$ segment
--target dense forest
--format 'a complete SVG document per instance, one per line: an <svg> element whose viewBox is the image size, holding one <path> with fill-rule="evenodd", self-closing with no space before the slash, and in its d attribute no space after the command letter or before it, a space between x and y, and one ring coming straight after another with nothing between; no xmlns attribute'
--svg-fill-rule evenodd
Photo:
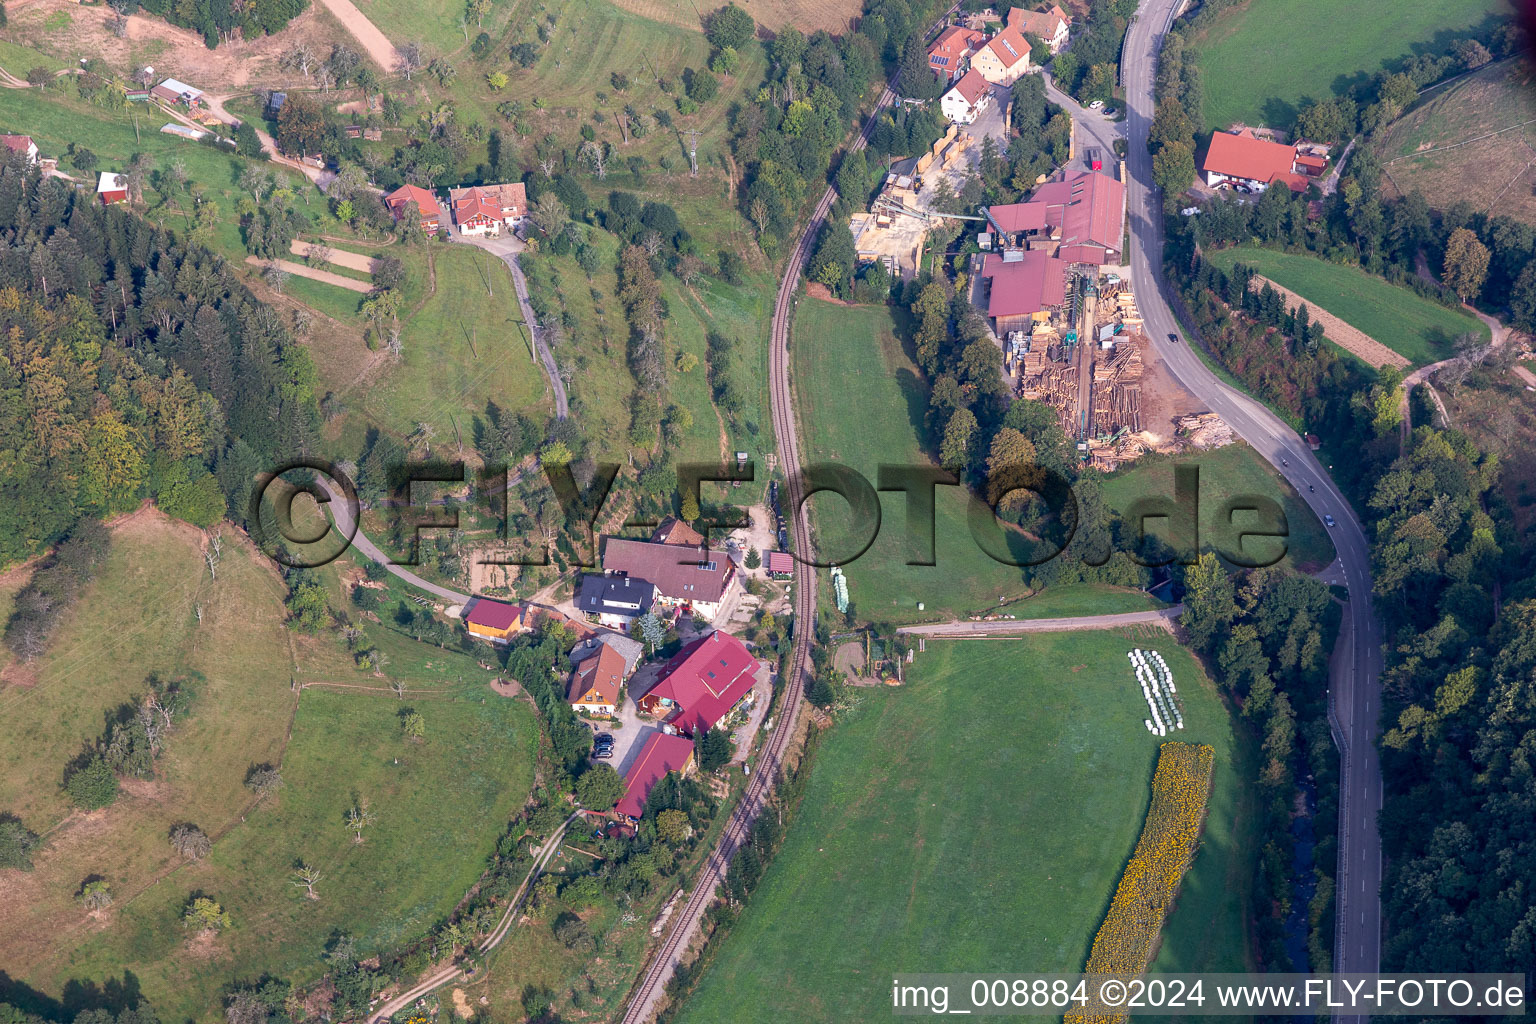
<svg viewBox="0 0 1536 1024"><path fill-rule="evenodd" d="M43 551L71 532L79 520L121 513L152 496L166 512L206 526L226 516L242 522L254 474L316 448L315 369L277 312L255 301L223 258L114 207L110 208L13 158L0 169L0 279L0 323L5 343L0 369L0 498L8 512L0 521L0 562L11 562Z"/></svg>

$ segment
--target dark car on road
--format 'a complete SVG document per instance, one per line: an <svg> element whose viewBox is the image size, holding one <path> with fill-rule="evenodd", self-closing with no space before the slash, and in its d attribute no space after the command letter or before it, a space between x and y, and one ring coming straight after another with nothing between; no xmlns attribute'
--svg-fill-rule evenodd
<svg viewBox="0 0 1536 1024"><path fill-rule="evenodd" d="M1178 343L1179 339L1178 335L1175 333L1169 333L1167 336L1171 343Z"/></svg>

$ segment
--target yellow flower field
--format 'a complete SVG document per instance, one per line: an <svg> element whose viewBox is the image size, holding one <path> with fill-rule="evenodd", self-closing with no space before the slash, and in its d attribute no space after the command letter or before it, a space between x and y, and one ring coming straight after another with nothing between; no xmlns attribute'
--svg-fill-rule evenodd
<svg viewBox="0 0 1536 1024"><path fill-rule="evenodd" d="M1146 970L1161 926L1178 892L1180 881L1198 846L1206 803L1211 789L1214 761L1211 746L1169 742L1162 744L1152 787L1152 799L1142 833L1122 876L1111 905L1094 941L1085 972L1092 974L1140 975ZM1124 1013L1078 1013L1065 1014L1065 1024L1120 1024L1127 1018Z"/></svg>

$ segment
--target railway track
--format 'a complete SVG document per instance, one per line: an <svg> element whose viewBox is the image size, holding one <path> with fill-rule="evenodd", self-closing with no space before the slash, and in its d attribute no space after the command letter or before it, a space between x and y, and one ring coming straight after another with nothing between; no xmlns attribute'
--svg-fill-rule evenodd
<svg viewBox="0 0 1536 1024"><path fill-rule="evenodd" d="M778 719L742 800L738 803L719 843L704 864L688 900L635 989L622 1020L623 1024L643 1024L653 1016L656 1004L723 879L732 858L770 796L795 729L804 694L815 621L815 569L797 561L794 580L795 637ZM776 441L787 481L791 527L797 551L804 555L813 550L806 517L800 514L799 486L801 465L790 375L789 341L799 279L814 249L819 232L836 198L835 188L827 188L796 243L782 276L774 307L770 343L770 402ZM894 100L894 94L888 86L881 94L862 131L850 147L855 151L865 147L880 112Z"/></svg>

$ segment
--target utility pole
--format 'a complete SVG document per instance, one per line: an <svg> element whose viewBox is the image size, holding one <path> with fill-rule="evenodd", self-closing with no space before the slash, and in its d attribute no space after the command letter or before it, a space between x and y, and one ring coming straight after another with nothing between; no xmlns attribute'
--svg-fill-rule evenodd
<svg viewBox="0 0 1536 1024"><path fill-rule="evenodd" d="M695 130L687 130L680 133L689 136L689 152L691 171L690 177L697 177L698 170L697 163L697 139L702 133Z"/></svg>

